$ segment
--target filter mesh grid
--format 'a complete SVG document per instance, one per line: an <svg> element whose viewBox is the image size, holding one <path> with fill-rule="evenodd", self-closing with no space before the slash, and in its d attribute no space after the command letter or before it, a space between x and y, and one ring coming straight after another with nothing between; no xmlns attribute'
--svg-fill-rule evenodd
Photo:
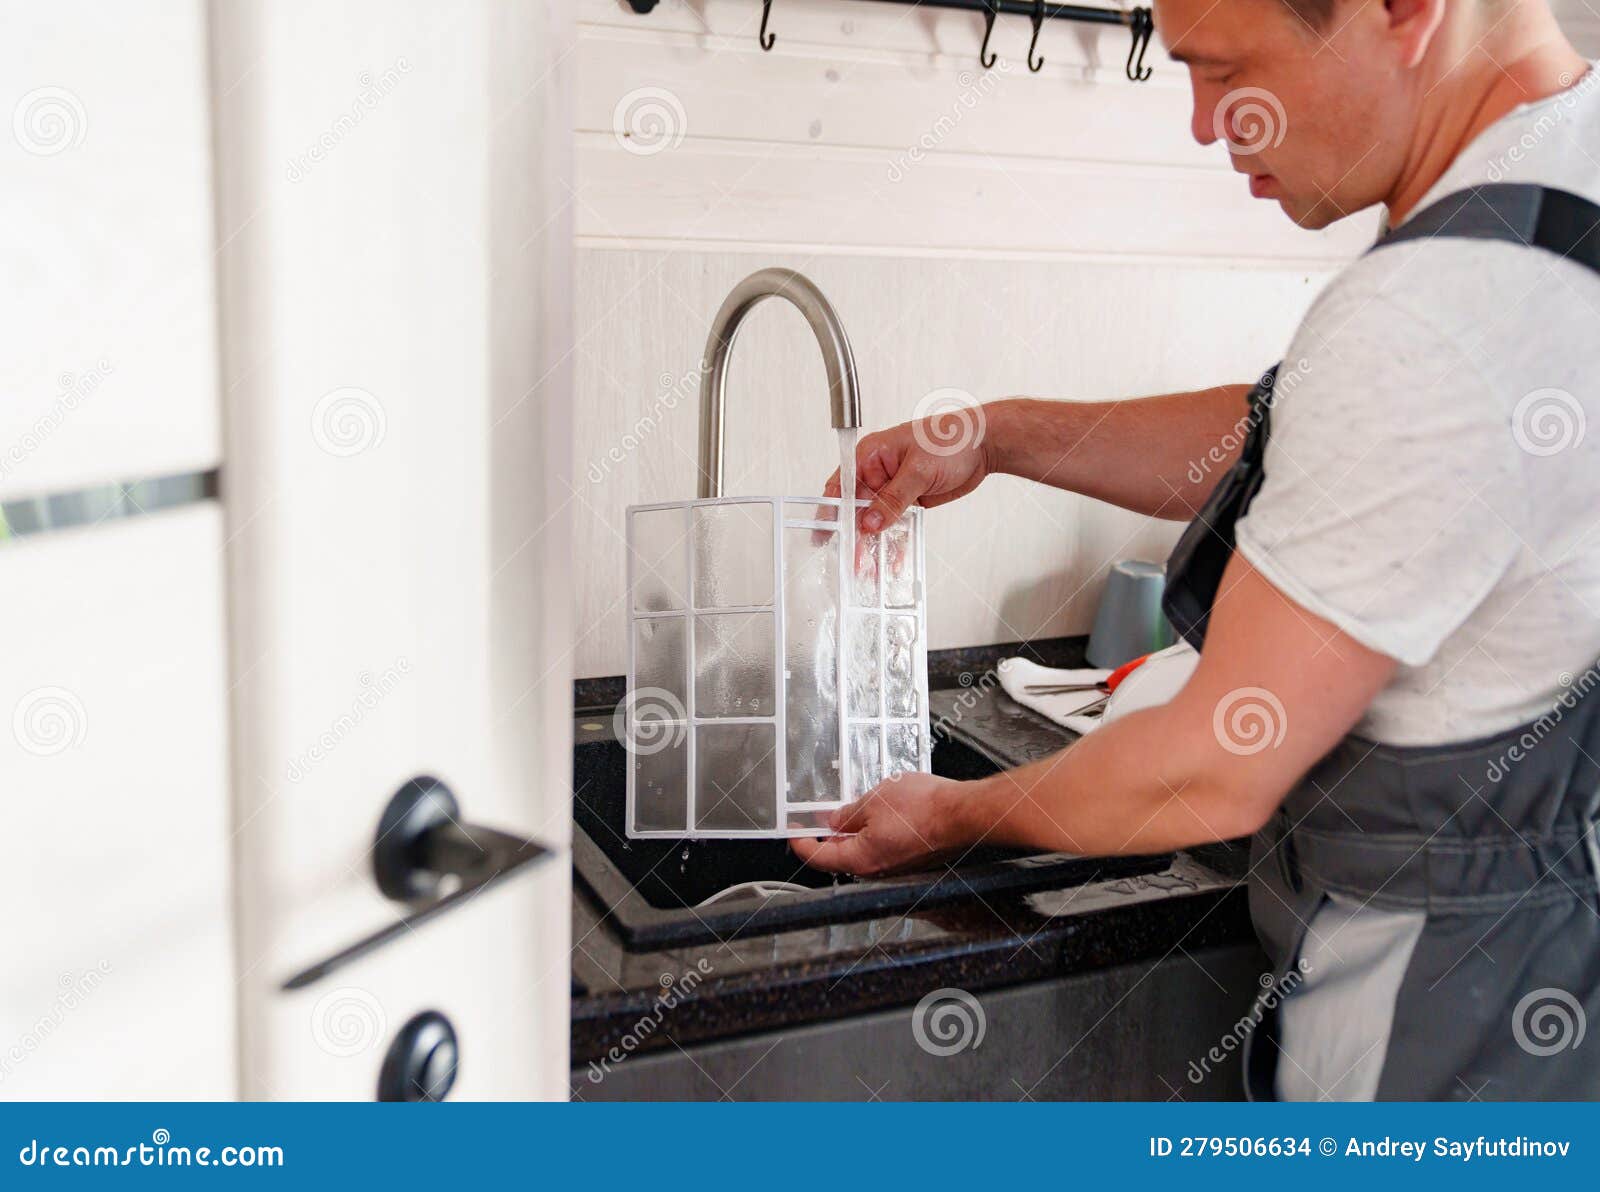
<svg viewBox="0 0 1600 1192"><path fill-rule="evenodd" d="M858 536L857 565L841 585L842 550L837 499L754 497L633 506L627 512L630 625L628 687L622 720L623 743L630 754L627 781L627 832L630 837L726 838L816 835L830 812L893 773L929 769L924 552L920 508L879 534ZM840 596L847 596L844 672L839 671Z"/></svg>

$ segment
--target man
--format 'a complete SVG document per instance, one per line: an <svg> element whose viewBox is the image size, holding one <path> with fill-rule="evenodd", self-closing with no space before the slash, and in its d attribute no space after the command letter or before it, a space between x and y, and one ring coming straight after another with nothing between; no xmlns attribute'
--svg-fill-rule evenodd
<svg viewBox="0 0 1600 1192"><path fill-rule="evenodd" d="M863 530L967 494L990 473L1009 472L1161 517L1195 519L1169 564L1168 616L1203 652L1194 676L1170 704L1120 717L1053 758L976 783L911 774L888 782L833 818L839 837L794 843L800 858L825 869L876 875L957 856L978 841L1088 854L1149 853L1252 834L1251 913L1281 975L1293 965L1306 976L1251 1038L1246 1075L1252 1095L1291 1098L1482 1098L1600 1096L1600 1067L1575 1050L1588 1015L1600 1011L1600 849L1596 845L1600 697L1587 699L1600 646L1600 435L1585 435L1600 372L1600 87L1541 0L1156 0L1156 28L1192 78L1195 138L1226 141L1251 191L1310 229L1382 203L1391 236L1335 278L1304 319L1280 371L1259 383L1116 403L994 402L984 407L982 440L958 454L931 454L908 424L863 438L858 457ZM1247 743L1235 735L1242 702L1266 721Z"/></svg>

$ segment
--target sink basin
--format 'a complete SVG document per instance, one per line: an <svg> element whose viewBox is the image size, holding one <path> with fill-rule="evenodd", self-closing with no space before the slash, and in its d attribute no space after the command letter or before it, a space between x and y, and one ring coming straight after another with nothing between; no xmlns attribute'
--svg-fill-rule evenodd
<svg viewBox="0 0 1600 1192"><path fill-rule="evenodd" d="M973 848L954 868L942 865L924 874L869 880L839 878L802 866L784 840L629 840L623 831L628 754L612 734L610 721L579 722L574 753L574 877L601 904L629 951L676 947L935 908L971 898L1058 888L1164 868L1169 857L1088 858L988 847ZM949 778L972 779L997 772L996 764L966 743L934 734L932 771ZM753 891L727 896L705 907L700 904L727 888L752 881L792 883L806 889L765 897Z"/></svg>

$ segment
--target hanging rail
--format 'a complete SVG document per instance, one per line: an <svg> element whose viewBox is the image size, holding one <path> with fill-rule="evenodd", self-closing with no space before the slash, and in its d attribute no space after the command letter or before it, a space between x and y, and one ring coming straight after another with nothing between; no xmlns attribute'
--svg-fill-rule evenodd
<svg viewBox="0 0 1600 1192"><path fill-rule="evenodd" d="M1033 23L1033 38L1028 51L1029 70L1038 71L1043 65L1043 59L1034 57L1043 20L1052 19L1129 27L1132 37L1124 74L1132 81L1145 82L1153 71L1145 65L1145 56L1154 32L1153 15L1148 7L1139 7L1123 10L1085 5L1044 3L1039 0L872 0L872 2L895 3L918 7L955 9L983 14L985 21L985 33L979 53L980 62L986 70L994 65L996 58L989 50L988 45L996 18L1003 15L1027 16ZM764 50L770 50L777 37L767 30L774 0L762 0L762 18L757 40ZM658 0L627 0L632 10L642 16L656 8Z"/></svg>

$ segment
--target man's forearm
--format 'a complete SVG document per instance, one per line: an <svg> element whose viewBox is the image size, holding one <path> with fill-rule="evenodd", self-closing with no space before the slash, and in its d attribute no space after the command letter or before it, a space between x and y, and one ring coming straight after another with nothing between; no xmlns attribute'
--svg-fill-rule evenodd
<svg viewBox="0 0 1600 1192"><path fill-rule="evenodd" d="M1237 554L1224 574L1198 666L1170 702L1129 713L1102 725L1057 755L988 779L948 784L934 820L938 849L957 849L983 842L1093 855L1154 853L1249 834L1266 821L1286 793L1356 726L1376 695L1389 684L1399 663L1361 643L1285 596Z"/></svg>
<svg viewBox="0 0 1600 1192"><path fill-rule="evenodd" d="M1186 740L1195 733L1191 721L1163 708L1134 713L1083 738L1066 751L1012 771L955 786L945 820L950 835L943 846L962 849L982 842L1088 855L1131 855L1157 853L1254 832L1274 800L1245 767L1216 767L1210 758L1217 751Z"/></svg>
<svg viewBox="0 0 1600 1192"><path fill-rule="evenodd" d="M987 403L985 444L990 453L990 470L1008 473L1087 495L1140 513L1186 521L1196 514L1220 476L1236 458L1247 430L1247 385L1227 385L1199 391L1112 402L1074 402L1016 398Z"/></svg>

